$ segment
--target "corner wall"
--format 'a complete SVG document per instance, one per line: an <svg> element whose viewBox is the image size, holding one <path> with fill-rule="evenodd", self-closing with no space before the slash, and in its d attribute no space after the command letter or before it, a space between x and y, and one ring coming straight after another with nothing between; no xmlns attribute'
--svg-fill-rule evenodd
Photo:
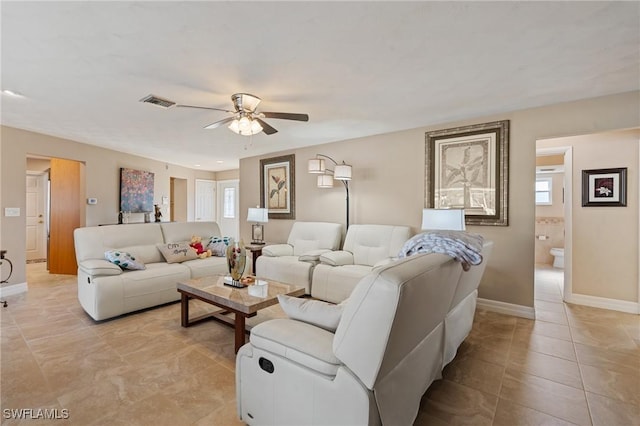
<svg viewBox="0 0 640 426"><path fill-rule="evenodd" d="M640 126L640 92L632 92L485 117L424 127L411 130L344 141L242 159L240 163L240 234L246 240L250 239L250 225L245 221L247 209L260 201L260 159L293 153L296 157L296 220L345 223L344 187L336 185L333 189L323 190L315 187L315 177L306 173L306 161L317 153L328 155L340 162L344 161L352 165L354 174L351 184L351 223L408 224L418 233L421 222L421 211L424 206L425 136L426 131L507 119L511 120L509 179L509 227L469 226L468 231L480 233L495 242L494 251L479 289L479 297L526 307L533 307L535 206L534 199L536 140L554 137L571 136ZM265 239L269 242L285 242L294 220L270 220L265 226ZM637 197L637 192L628 196Z"/></svg>

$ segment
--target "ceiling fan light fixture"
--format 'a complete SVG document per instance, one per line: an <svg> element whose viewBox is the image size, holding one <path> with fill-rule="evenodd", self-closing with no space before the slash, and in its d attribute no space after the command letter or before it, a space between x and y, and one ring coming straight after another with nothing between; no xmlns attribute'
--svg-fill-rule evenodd
<svg viewBox="0 0 640 426"><path fill-rule="evenodd" d="M246 116L244 116L239 119L234 119L228 127L230 130L237 134L247 136L256 134L261 132L263 129L259 122L250 118Z"/></svg>

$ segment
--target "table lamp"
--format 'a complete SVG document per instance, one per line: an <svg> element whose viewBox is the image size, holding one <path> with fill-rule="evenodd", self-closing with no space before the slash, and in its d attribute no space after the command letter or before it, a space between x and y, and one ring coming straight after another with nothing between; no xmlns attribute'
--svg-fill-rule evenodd
<svg viewBox="0 0 640 426"><path fill-rule="evenodd" d="M257 208L249 208L248 211L247 222L256 222L252 226L252 244L262 245L266 243L264 243L264 231L262 223L268 223L268 209L256 207Z"/></svg>

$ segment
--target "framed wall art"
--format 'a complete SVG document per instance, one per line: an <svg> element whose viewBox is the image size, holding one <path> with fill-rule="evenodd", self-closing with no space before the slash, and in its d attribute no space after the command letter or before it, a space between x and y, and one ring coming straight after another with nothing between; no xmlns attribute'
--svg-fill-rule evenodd
<svg viewBox="0 0 640 426"><path fill-rule="evenodd" d="M295 219L295 156L292 154L283 156L265 159L260 160L260 164L261 174L260 178L261 196L261 205L268 209L269 215L269 219Z"/></svg>
<svg viewBox="0 0 640 426"><path fill-rule="evenodd" d="M430 208L465 208L465 224L470 225L508 226L508 180L509 146L509 120L500 121L427 132L425 143L425 207Z"/></svg>
<svg viewBox="0 0 640 426"><path fill-rule="evenodd" d="M120 168L120 211L126 212L137 213L150 212L154 211L154 173L150 172L125 168Z"/></svg>
<svg viewBox="0 0 640 426"><path fill-rule="evenodd" d="M625 207L627 204L626 197L627 175L627 168L611 168L607 169L582 170L582 207L589 207L602 206L605 207Z"/></svg>

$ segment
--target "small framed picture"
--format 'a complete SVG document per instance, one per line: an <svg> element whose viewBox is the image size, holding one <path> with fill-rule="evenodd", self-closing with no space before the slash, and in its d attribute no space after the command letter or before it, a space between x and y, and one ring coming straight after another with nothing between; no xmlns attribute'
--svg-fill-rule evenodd
<svg viewBox="0 0 640 426"><path fill-rule="evenodd" d="M605 207L626 207L627 168L611 168L609 169L604 169L582 170L582 207L588 207L602 206Z"/></svg>

